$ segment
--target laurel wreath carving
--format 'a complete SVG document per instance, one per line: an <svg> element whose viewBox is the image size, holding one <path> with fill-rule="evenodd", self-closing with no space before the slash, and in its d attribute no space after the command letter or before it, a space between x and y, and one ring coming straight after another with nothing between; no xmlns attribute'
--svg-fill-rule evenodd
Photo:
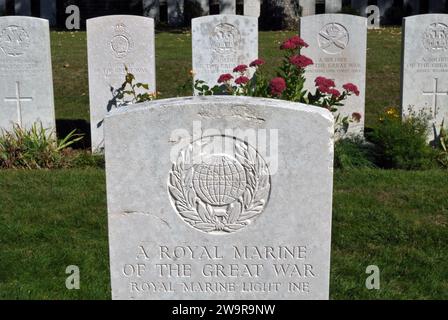
<svg viewBox="0 0 448 320"><path fill-rule="evenodd" d="M169 177L168 189L173 201L175 207L182 218L193 227L198 229L206 233L229 233L237 231L250 224L252 220L259 216L263 211L268 199L270 190L270 177L269 170L264 160L257 152L247 144L239 140L235 144L235 152L236 160L241 164L245 171L246 175L246 187L239 199L227 206L225 218L219 219L215 214L215 207L202 201L197 195L193 187L193 181L194 167L191 163L192 145L181 151L177 160L173 165Z"/></svg>

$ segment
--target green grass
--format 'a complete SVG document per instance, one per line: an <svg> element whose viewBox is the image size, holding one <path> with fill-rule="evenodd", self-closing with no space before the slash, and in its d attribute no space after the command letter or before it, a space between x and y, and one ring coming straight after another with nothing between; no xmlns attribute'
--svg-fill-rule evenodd
<svg viewBox="0 0 448 320"><path fill-rule="evenodd" d="M448 237L448 200L446 184L448 171L405 171L360 170L336 171L333 220L331 279L331 299L448 299L448 251L445 244ZM0 171L0 299L110 299L105 182L104 171L99 169L44 171ZM85 32L66 33L52 32L52 47L57 119L89 120L86 44ZM384 108L399 105L400 29L387 29L368 33L368 56L366 120L368 126L375 126L380 113ZM165 33L156 34L157 84L163 98L190 94L178 91L187 80L191 65L191 36L187 33ZM292 33L282 32L260 32L260 56L269 61L280 61L279 43ZM81 289L69 291L65 287L65 268L69 265L79 265L81 276ZM381 287L379 291L366 289L364 284L366 277L365 270L368 265L378 265L381 271Z"/></svg>
<svg viewBox="0 0 448 320"><path fill-rule="evenodd" d="M448 253L445 246L448 235L448 198L445 191L448 172L440 171L413 172L370 170L356 170L349 172L336 171L335 186L330 292L333 299L448 299ZM105 179L103 170L23 171L0 171L0 201L2 208L0 219L0 299L110 299L105 184ZM371 290L365 288L365 270L368 265L378 265L381 271L381 290ZM69 265L80 266L81 289L68 291L65 287L65 268Z"/></svg>

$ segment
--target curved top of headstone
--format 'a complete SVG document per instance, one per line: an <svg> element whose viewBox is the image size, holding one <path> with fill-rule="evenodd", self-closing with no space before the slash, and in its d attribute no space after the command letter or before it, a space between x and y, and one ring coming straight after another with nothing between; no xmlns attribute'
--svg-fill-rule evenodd
<svg viewBox="0 0 448 320"><path fill-rule="evenodd" d="M337 14L319 14L308 16L302 17L299 19L304 20L346 20L359 21L359 23L367 23L367 18L365 17L347 14L339 14L335 13Z"/></svg>
<svg viewBox="0 0 448 320"><path fill-rule="evenodd" d="M429 13L427 14L421 14L405 17L404 16L403 21L421 20L424 19L438 19L442 18L444 19L448 19L448 14L438 13Z"/></svg>
<svg viewBox="0 0 448 320"><path fill-rule="evenodd" d="M17 19L24 20L37 21L49 23L49 20L47 19L36 17L25 16L13 15L15 16L10 15L8 16L0 16L0 20L3 19Z"/></svg>
<svg viewBox="0 0 448 320"><path fill-rule="evenodd" d="M87 23L107 21L110 20L115 21L118 19L126 19L139 20L142 22L146 21L150 21L154 22L154 19L149 17L133 15L106 15L108 16L103 16L87 19Z"/></svg>
<svg viewBox="0 0 448 320"><path fill-rule="evenodd" d="M239 96L196 96L194 97L184 97L158 100L132 105L124 106L113 110L105 117L108 118L122 116L126 114L130 114L157 109L161 107L173 107L178 106L183 108L198 105L210 105L221 107L228 105L237 105L267 109L279 109L290 110L295 112L319 115L333 124L334 118L331 112L324 108L293 102L283 100L264 98L259 98Z"/></svg>
<svg viewBox="0 0 448 320"><path fill-rule="evenodd" d="M248 20L257 21L258 19L257 17L228 14L219 14L215 15L211 15L198 17L192 19L192 24L198 23L202 23L210 21L211 22L216 21L220 21L224 19L235 20Z"/></svg>

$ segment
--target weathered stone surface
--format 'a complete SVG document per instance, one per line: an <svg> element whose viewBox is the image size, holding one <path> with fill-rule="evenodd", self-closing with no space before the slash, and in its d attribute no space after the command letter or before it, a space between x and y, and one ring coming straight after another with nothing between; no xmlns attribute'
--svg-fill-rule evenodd
<svg viewBox="0 0 448 320"><path fill-rule="evenodd" d="M299 0L299 5L300 5L302 9L302 13L301 14L303 17L308 16L314 15L315 14L316 6L316 0Z"/></svg>
<svg viewBox="0 0 448 320"><path fill-rule="evenodd" d="M7 16L9 17L0 17L0 129L10 130L15 123L28 129L33 123L41 122L44 127L51 130L55 128L54 100L50 44L49 25L47 20L36 18Z"/></svg>
<svg viewBox="0 0 448 320"><path fill-rule="evenodd" d="M260 0L245 0L244 3L244 15L247 16L257 17L257 19L260 15L261 7Z"/></svg>
<svg viewBox="0 0 448 320"><path fill-rule="evenodd" d="M338 13L341 11L342 7L342 0L326 0L325 3L325 13Z"/></svg>
<svg viewBox="0 0 448 320"><path fill-rule="evenodd" d="M448 15L444 14L428 14L404 18L403 28L404 32L403 39L402 84L402 112L404 117L408 116L411 112L417 114L422 112L431 117L431 130L428 131L428 137L431 141L439 131L443 119L447 125L448 121L448 57L447 53L448 47Z"/></svg>
<svg viewBox="0 0 448 320"><path fill-rule="evenodd" d="M258 19L254 17L231 15L214 15L192 19L192 48L193 70L195 74L194 80L203 80L212 86L216 84L220 75L224 73L231 73L234 67L240 64L248 64L258 57Z"/></svg>
<svg viewBox="0 0 448 320"><path fill-rule="evenodd" d="M339 109L341 115L346 116L350 116L355 112L360 113L362 117L360 123L352 123L348 132L353 134L363 133L364 128L365 108L366 51L367 43L367 35L366 18L351 15L337 14L324 14L312 16L302 18L300 28L301 37L309 44L308 48L302 50L302 53L313 59L314 65L307 68L306 77L306 88L314 92L315 88L314 80L319 76L323 76L334 80L341 91L342 85L349 83L353 83L358 86L360 92L360 96L353 95L346 100L344 106Z"/></svg>
<svg viewBox="0 0 448 320"><path fill-rule="evenodd" d="M103 118L111 109L118 107L115 92L123 83L125 78L125 65L130 73L134 74L137 82L149 84L149 92L155 92L155 74L154 19L136 16L116 15L96 18L87 20L87 33L88 51L90 107L92 150L97 153L103 149Z"/></svg>
<svg viewBox="0 0 448 320"><path fill-rule="evenodd" d="M112 286L112 298L120 299L328 299L329 287L333 167L333 118L328 110L285 101L244 97L225 97L221 96L168 99L119 109L110 114L105 121L109 237Z"/></svg>

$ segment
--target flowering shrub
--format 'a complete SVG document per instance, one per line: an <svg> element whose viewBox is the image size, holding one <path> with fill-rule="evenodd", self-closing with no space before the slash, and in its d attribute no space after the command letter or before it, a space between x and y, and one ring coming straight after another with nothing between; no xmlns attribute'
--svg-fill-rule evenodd
<svg viewBox="0 0 448 320"><path fill-rule="evenodd" d="M257 59L253 61L248 65L238 65L233 70L233 74L222 74L218 79L218 84L212 87L201 80L197 80L194 85L196 92L200 95L239 95L280 99L314 105L325 108L336 114L336 131L347 132L350 122L359 122L361 118L360 113L355 113L350 117L345 117L341 118L338 113L339 107L343 107L343 101L352 95L358 96L360 93L356 85L351 83L344 84L341 90L338 90L334 81L321 76L315 79L315 84L316 88L315 92L309 92L304 88L306 68L314 63L311 58L301 54L301 49L309 46L303 39L296 35L288 39L281 44L280 48L284 53L284 57L282 63L276 70L277 75L272 79L268 80L264 73L263 68L266 62L262 59Z"/></svg>

